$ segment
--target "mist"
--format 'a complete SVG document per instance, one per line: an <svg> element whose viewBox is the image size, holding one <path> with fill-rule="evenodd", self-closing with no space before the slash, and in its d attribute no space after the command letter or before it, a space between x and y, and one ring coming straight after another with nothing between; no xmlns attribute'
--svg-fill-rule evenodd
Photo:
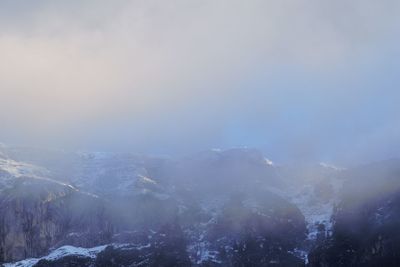
<svg viewBox="0 0 400 267"><path fill-rule="evenodd" d="M137 266L160 267L337 267L396 267L400 265L400 78L400 1L338 0L246 0L147 0L91 0L73 1L51 0L2 0L0 4L0 267L118 267Z"/></svg>
<svg viewBox="0 0 400 267"><path fill-rule="evenodd" d="M132 151L150 154L182 155L212 148L253 147L260 149L269 157L281 162L303 160L336 162L346 164L398 157L400 144L398 120L400 95L398 74L400 5L398 1L374 1L241 1L84 1L79 3L63 1L1 1L0 9L0 138L4 143L54 147L72 150L83 149L99 151Z"/></svg>

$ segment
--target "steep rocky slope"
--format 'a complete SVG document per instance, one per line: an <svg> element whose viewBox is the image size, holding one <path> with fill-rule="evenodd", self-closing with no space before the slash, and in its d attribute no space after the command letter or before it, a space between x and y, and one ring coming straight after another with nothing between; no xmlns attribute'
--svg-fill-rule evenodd
<svg viewBox="0 0 400 267"><path fill-rule="evenodd" d="M43 168L9 159L3 157L0 162L0 261L7 261L42 255L47 252L49 248L58 246L67 240L69 235L78 233L82 235L78 244L93 245L98 242L106 242L109 230L108 220L105 216L103 201L96 196L81 192L70 185L42 176L49 173Z"/></svg>
<svg viewBox="0 0 400 267"><path fill-rule="evenodd" d="M26 259L17 266L81 266L99 264L98 259L106 263L109 257L123 266L147 262L147 266L159 263L160 258L176 267L181 263L197 266L270 266L304 266L307 253L321 231L321 224L325 235L330 225L330 216L341 180L336 179L337 170L323 165L299 166L276 166L259 152L251 149L234 149L222 151L207 151L179 159L149 157L131 154L95 153L73 153L61 151L9 147L3 146L1 150L2 168L1 179L3 186L0 194L3 219L0 233L3 241L0 245L3 261ZM65 245L79 247L86 252L82 255L66 252L56 259L45 254ZM167 238L179 238L180 247L175 247ZM99 252L96 247L110 245L109 249ZM92 247L96 254L84 254ZM172 258L165 258L172 251L177 251Z"/></svg>
<svg viewBox="0 0 400 267"><path fill-rule="evenodd" d="M310 255L310 266L400 266L400 231L399 227L400 223L400 160L391 160L367 165L344 173L348 178L343 190L341 200L334 213L334 225L332 235L316 246Z"/></svg>

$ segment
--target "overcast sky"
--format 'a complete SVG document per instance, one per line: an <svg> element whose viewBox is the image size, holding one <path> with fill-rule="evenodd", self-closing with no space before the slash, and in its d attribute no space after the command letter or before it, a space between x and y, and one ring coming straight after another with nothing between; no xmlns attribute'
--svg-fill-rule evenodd
<svg viewBox="0 0 400 267"><path fill-rule="evenodd" d="M313 0L257 0L107 1L36 1L2 0L0 4L0 141L7 143L57 146L69 149L128 151L157 154L181 154L205 149L245 146L259 148L269 157L278 161L310 159L335 162L368 161L400 156L400 0L339 0L335 1Z"/></svg>

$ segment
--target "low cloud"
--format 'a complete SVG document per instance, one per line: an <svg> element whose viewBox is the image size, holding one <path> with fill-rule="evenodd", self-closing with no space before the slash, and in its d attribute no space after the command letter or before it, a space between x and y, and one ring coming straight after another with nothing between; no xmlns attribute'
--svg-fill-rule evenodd
<svg viewBox="0 0 400 267"><path fill-rule="evenodd" d="M3 1L0 5L0 71L0 138L10 142L85 147L96 149L126 149L147 152L175 153L220 146L249 145L259 147L273 156L316 157L340 158L355 141L373 136L374 147L378 147L385 134L374 134L381 123L389 125L397 119L393 112L399 111L391 101L399 96L398 90L399 80L391 73L396 67L393 58L398 58L399 15L400 5L397 1L124 1L90 1L78 2L39 1L29 4L18 1ZM368 141L357 142L359 152L369 148ZM294 149L308 153L292 153ZM351 125L359 125L354 130Z"/></svg>

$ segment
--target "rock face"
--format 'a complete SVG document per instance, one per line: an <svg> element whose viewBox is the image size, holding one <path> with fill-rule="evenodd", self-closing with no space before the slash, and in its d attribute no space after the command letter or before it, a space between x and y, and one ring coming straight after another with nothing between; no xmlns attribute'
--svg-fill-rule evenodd
<svg viewBox="0 0 400 267"><path fill-rule="evenodd" d="M399 266L400 236L398 226L400 222L400 164L396 161L384 162L343 171L325 164L276 166L254 149L235 149L223 151L208 151L179 159L159 158L128 154L92 153L76 153L7 147L0 149L0 262L22 261L15 263L7 263L7 267L52 266L306 266Z"/></svg>
<svg viewBox="0 0 400 267"><path fill-rule="evenodd" d="M301 266L305 263L291 253L306 238L306 228L303 216L295 206L282 200L278 196L264 193L252 198L245 195L235 196L223 206L222 211L216 219L215 223L210 225L206 239L213 245L211 246L216 252L214 261L219 262L227 266L269 266L273 263L282 266Z"/></svg>
<svg viewBox="0 0 400 267"><path fill-rule="evenodd" d="M304 217L296 206L270 190L283 186L274 166L257 151L245 149L203 152L180 160L147 157L128 154L71 153L15 148L2 148L0 203L0 242L1 261L6 262L29 258L38 266L71 266L75 265L126 266L146 261L146 266L231 265L240 266L241 262L263 262L266 266L272 262L292 266L287 262L300 264L304 261L292 253L306 237L306 228ZM68 254L58 258L44 257L50 250L67 245L88 248L111 243L116 244L130 244L131 249L113 246L93 256Z"/></svg>
<svg viewBox="0 0 400 267"><path fill-rule="evenodd" d="M316 246L309 256L310 266L399 266L400 262L400 219L400 161L389 161L370 165L345 173L351 177L345 185L341 201L336 209L334 216L334 224L332 236Z"/></svg>
<svg viewBox="0 0 400 267"><path fill-rule="evenodd" d="M49 248L58 246L69 239L71 235L80 233L79 245L94 245L99 242L107 242L111 234L110 221L105 215L105 209L104 202L95 196L83 193L72 186L47 177L49 171L44 168L10 159L2 153L0 160L0 261L8 261L40 256L48 252Z"/></svg>
<svg viewBox="0 0 400 267"><path fill-rule="evenodd" d="M49 248L62 243L67 239L68 234L77 232L87 236L79 240L79 244L93 245L98 242L106 242L109 229L107 227L107 218L104 217L102 204L99 200L87 195L84 195L67 186L56 184L46 181L33 181L29 178L19 178L13 187L2 192L0 196L0 245L1 249L0 260L5 261L23 259L27 257L32 257L40 256L47 252ZM82 207L81 203L86 203Z"/></svg>

